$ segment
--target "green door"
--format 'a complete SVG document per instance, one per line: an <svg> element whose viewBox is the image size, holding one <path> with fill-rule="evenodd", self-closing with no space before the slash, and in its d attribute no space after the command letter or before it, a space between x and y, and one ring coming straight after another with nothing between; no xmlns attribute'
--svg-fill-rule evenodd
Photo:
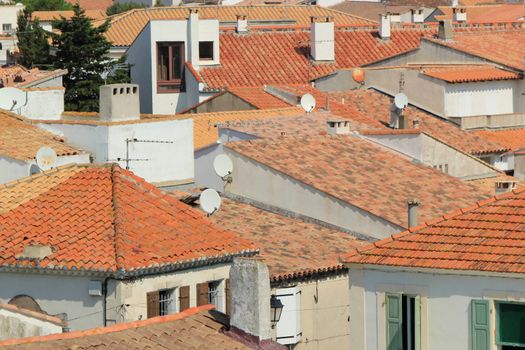
<svg viewBox="0 0 525 350"><path fill-rule="evenodd" d="M471 321L472 339L472 350L489 350L490 346L490 327L489 304L488 300L472 300L471 305Z"/></svg>
<svg viewBox="0 0 525 350"><path fill-rule="evenodd" d="M403 345L402 340L402 299L401 294L394 294L386 293L386 310L387 326L386 324L387 332L387 350L402 350Z"/></svg>

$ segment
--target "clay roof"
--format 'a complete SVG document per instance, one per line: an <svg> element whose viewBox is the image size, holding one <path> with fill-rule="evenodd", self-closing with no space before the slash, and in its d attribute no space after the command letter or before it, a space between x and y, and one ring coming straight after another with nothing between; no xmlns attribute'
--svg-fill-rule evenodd
<svg viewBox="0 0 525 350"><path fill-rule="evenodd" d="M501 153L508 150L507 146L494 141L490 141L474 133L463 130L451 123L409 105L405 110L404 114L408 119L408 125L412 125L413 119L420 119L419 129L452 146L464 152L472 154ZM329 94L341 102L344 100L344 104L356 109L362 113L375 118L384 123L389 123L390 119L390 108L393 100L388 96L373 90L348 90L350 91L333 92Z"/></svg>
<svg viewBox="0 0 525 350"><path fill-rule="evenodd" d="M231 350L246 350L251 348L234 339L223 332L226 322L220 314L213 310L213 306L207 305L188 309L179 313L132 322L81 331L1 341L0 345L4 349L21 349L58 350L119 349L125 348L138 350L155 349L168 349Z"/></svg>
<svg viewBox="0 0 525 350"><path fill-rule="evenodd" d="M272 282L292 278L305 277L328 271L335 271L343 269L339 256L351 248L364 246L367 242L356 238L348 233L298 219L270 212L245 203L223 198L220 210L210 217L213 222L236 233L240 236L255 243L260 250L259 257L263 259L269 268Z"/></svg>
<svg viewBox="0 0 525 350"><path fill-rule="evenodd" d="M303 183L338 199L351 204L402 227L407 227L406 201L416 197L422 204L420 208L421 221L426 221L442 215L453 208L460 208L476 200L486 198L489 194L475 186L466 184L460 180L426 166L413 163L408 159L386 148L352 135L299 138L283 138L276 140L258 140L234 142L225 145L228 149L261 163Z"/></svg>
<svg viewBox="0 0 525 350"><path fill-rule="evenodd" d="M113 0L67 0L65 1L73 5L77 3L81 6L80 7L86 10L101 10L105 13L108 8L113 4Z"/></svg>
<svg viewBox="0 0 525 350"><path fill-rule="evenodd" d="M520 128L518 129L494 130L483 130L472 132L475 134L484 139L488 142L496 142L503 145L507 148L514 151L525 147L525 128Z"/></svg>
<svg viewBox="0 0 525 350"><path fill-rule="evenodd" d="M374 2L352 1L345 1L331 7L330 8L362 17L366 18L371 20L378 21L379 15L387 13L398 13L402 14L408 12L413 9L418 9L422 6L413 4L399 5L390 5L384 2Z"/></svg>
<svg viewBox="0 0 525 350"><path fill-rule="evenodd" d="M523 274L525 270L524 256L525 250L524 234L525 200L525 189L520 189L475 203L468 207L448 214L432 222L428 222L420 226L375 243L355 252L350 253L344 260L349 263L359 264L454 270L461 270L506 273L516 273Z"/></svg>
<svg viewBox="0 0 525 350"><path fill-rule="evenodd" d="M477 179L467 180L466 179L467 183L475 184L476 186L481 187L488 191L492 191L492 195L496 195L496 183L514 183L516 188L522 188L525 184L525 182L521 181L515 177L511 176L502 173L496 176L481 178Z"/></svg>
<svg viewBox="0 0 525 350"><path fill-rule="evenodd" d="M55 20L59 20L62 16L68 20L72 18L74 14L74 10L64 10L62 11L36 11L32 12L31 17L33 21L36 17L42 22L46 22ZM86 8L85 14L89 19L94 20L101 20L107 18L105 10L96 9L92 10L87 10Z"/></svg>
<svg viewBox="0 0 525 350"><path fill-rule="evenodd" d="M25 316L31 318L37 319L42 321L56 324L56 325L65 327L68 324L58 317L49 315L45 313L39 312L18 307L15 305L0 303L0 308L11 312L20 314Z"/></svg>
<svg viewBox="0 0 525 350"><path fill-rule="evenodd" d="M486 81L507 80L514 80L521 79L520 75L516 73L492 66L467 65L465 66L445 67L433 68L425 68L420 71L425 75L450 83L460 83Z"/></svg>
<svg viewBox="0 0 525 350"><path fill-rule="evenodd" d="M522 4L491 4L489 5L467 6L465 8L467 15L467 21L470 22L482 23L489 22L505 22L521 20L525 18L525 6ZM437 8L444 14L442 15L437 15L436 19L452 19L453 8L450 6L441 6Z"/></svg>
<svg viewBox="0 0 525 350"><path fill-rule="evenodd" d="M346 25L373 24L375 22L345 13L317 6L307 5L261 5L259 6L199 6L199 16L204 19L209 18L217 19L221 22L236 22L236 15L243 14L247 15L250 21L265 20L271 20L275 21L284 20L291 20L296 22L292 25L310 26L310 16L333 16L335 24ZM178 7L157 7L141 9L134 9L124 13L111 17L111 25L106 35L107 39L115 46L130 46L138 35L150 20L183 20L188 18L190 7L186 6L180 6Z"/></svg>
<svg viewBox="0 0 525 350"><path fill-rule="evenodd" d="M45 80L50 79L56 76L66 75L67 71L65 70L60 70L60 69L51 71L39 70L38 68L28 69L22 66L18 65L11 66L0 67L0 79L5 87L24 87L41 80ZM15 82L15 79L17 76L21 78L22 81Z"/></svg>
<svg viewBox="0 0 525 350"><path fill-rule="evenodd" d="M66 144L64 139L39 128L31 124L23 118L9 112L0 110L0 156L7 157L24 161L34 159L37 152L41 147L46 146L53 148L58 156L81 154L83 152Z"/></svg>
<svg viewBox="0 0 525 350"><path fill-rule="evenodd" d="M71 270L97 271L106 273L143 274L160 268L164 270L177 268L181 264L191 264L197 262L207 264L236 255L252 255L255 251L253 244L213 225L203 214L173 198L142 179L116 165L73 165L62 167L0 186L0 266L16 266L21 269ZM41 259L26 259L19 256L26 248L35 246L47 246L52 248L51 254Z"/></svg>

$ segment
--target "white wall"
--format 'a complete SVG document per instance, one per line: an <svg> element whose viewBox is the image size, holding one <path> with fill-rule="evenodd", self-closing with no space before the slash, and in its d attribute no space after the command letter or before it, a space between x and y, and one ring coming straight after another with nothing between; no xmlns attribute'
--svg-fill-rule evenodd
<svg viewBox="0 0 525 350"><path fill-rule="evenodd" d="M14 36L7 39L1 39L0 42L2 48L0 51L0 64L5 64L7 63L8 55L8 51L12 53L15 49L18 42L16 38Z"/></svg>
<svg viewBox="0 0 525 350"><path fill-rule="evenodd" d="M15 338L20 338L32 336L38 336L58 333L62 333L62 325L57 324L52 322L30 316L20 312L0 307L0 340Z"/></svg>
<svg viewBox="0 0 525 350"><path fill-rule="evenodd" d="M27 90L27 104L16 110L17 113L31 119L50 120L56 120L60 119L62 114L64 111L64 96L65 90L61 87L56 89L34 90ZM45 108L41 107L45 106Z"/></svg>
<svg viewBox="0 0 525 350"><path fill-rule="evenodd" d="M7 33L2 30L4 24L10 24L13 32L17 30L17 18L19 13L25 8L23 4L19 3L14 5L0 5L0 34L4 34Z"/></svg>

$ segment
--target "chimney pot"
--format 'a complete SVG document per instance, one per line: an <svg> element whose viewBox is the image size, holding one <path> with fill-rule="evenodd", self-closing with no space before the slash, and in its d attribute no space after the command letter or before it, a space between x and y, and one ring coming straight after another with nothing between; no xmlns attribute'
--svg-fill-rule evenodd
<svg viewBox="0 0 525 350"><path fill-rule="evenodd" d="M335 59L334 25L332 17L313 17L312 15L311 20L310 45L312 59L316 61L334 61ZM323 21L319 20L322 18Z"/></svg>
<svg viewBox="0 0 525 350"><path fill-rule="evenodd" d="M453 10L453 21L456 22L466 22L467 18L466 8L462 8L454 7Z"/></svg>
<svg viewBox="0 0 525 350"><path fill-rule="evenodd" d="M379 35L381 39L385 40L389 40L391 36L391 19L390 14L386 13L388 14L380 14L379 17Z"/></svg>
<svg viewBox="0 0 525 350"><path fill-rule="evenodd" d="M140 118L139 86L136 84L111 84L100 86L99 112L101 121L116 121L139 120Z"/></svg>
<svg viewBox="0 0 525 350"><path fill-rule="evenodd" d="M338 119L334 120L328 120L327 123L327 133L331 135L341 135L350 134L350 122L347 120L341 119Z"/></svg>
<svg viewBox="0 0 525 350"><path fill-rule="evenodd" d="M408 213L408 228L410 228L418 226L419 207L420 203L415 199L412 199L407 201Z"/></svg>
<svg viewBox="0 0 525 350"><path fill-rule="evenodd" d="M423 23L424 21L424 13L423 9L412 9L411 11L411 15L412 23Z"/></svg>
<svg viewBox="0 0 525 350"><path fill-rule="evenodd" d="M447 19L445 20L440 20L439 23L439 31L438 35L439 39L446 41L451 41L453 38L453 30L451 20Z"/></svg>
<svg viewBox="0 0 525 350"><path fill-rule="evenodd" d="M248 31L248 24L247 15L241 14L239 15L237 15L237 25L236 29L237 33L247 33Z"/></svg>

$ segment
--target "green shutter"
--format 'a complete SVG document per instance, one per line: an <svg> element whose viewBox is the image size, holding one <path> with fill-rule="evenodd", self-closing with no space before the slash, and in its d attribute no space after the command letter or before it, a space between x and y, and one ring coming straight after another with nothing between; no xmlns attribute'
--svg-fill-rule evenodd
<svg viewBox="0 0 525 350"><path fill-rule="evenodd" d="M392 294L386 293L386 307L387 329L387 350L402 350L402 298L400 294Z"/></svg>
<svg viewBox="0 0 525 350"><path fill-rule="evenodd" d="M472 350L489 350L490 346L490 325L489 304L488 300L472 300L471 305L472 312L471 312L472 346Z"/></svg>
<svg viewBox="0 0 525 350"><path fill-rule="evenodd" d="M414 336L415 338L415 350L421 350L421 300L420 296L416 296L414 299L414 304L415 302L414 309L415 310L414 321L415 326L414 328L415 332Z"/></svg>

